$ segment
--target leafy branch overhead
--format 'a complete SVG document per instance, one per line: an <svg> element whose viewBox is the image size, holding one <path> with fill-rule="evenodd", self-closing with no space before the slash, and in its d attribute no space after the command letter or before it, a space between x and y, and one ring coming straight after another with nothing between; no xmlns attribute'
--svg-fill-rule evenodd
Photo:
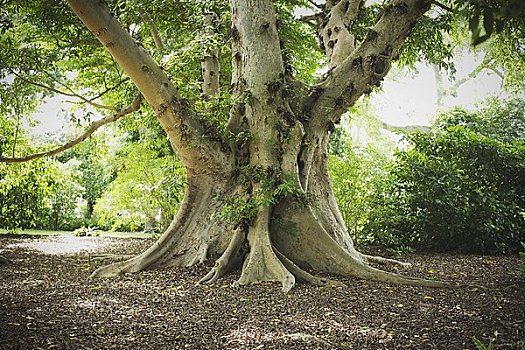
<svg viewBox="0 0 525 350"><path fill-rule="evenodd" d="M472 32L472 45L476 46L488 40L494 34L499 34L503 32L505 28L509 28L520 31L523 36L523 30L525 23L525 4L522 0L488 1L456 0L460 13L468 17L469 30Z"/></svg>

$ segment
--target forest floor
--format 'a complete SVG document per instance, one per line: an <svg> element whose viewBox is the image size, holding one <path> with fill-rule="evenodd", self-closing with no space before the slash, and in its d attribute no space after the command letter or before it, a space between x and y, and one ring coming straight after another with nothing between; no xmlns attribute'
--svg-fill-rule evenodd
<svg viewBox="0 0 525 350"><path fill-rule="evenodd" d="M152 243L151 239L58 236L52 237L0 235L0 254L13 262L0 264L0 349L438 349L442 350L475 349L473 335L488 345L488 338L495 338L496 349L525 349L525 277L521 274L522 262L518 257L503 257L427 254L408 254L403 259L414 264L411 268L399 271L407 275L466 283L480 286L443 289L404 287L347 278L341 280L348 284L347 288L317 287L299 284L285 296L276 283L236 288L231 285L239 276L235 273L224 277L214 284L196 286L196 282L207 273L207 266L180 269L150 271L108 279L89 280L89 274L103 262L91 260L94 255L100 253L129 254L139 252Z"/></svg>

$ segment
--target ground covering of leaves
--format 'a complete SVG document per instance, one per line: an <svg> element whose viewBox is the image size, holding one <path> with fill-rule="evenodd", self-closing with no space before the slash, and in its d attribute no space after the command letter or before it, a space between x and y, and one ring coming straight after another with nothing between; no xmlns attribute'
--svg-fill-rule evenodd
<svg viewBox="0 0 525 350"><path fill-rule="evenodd" d="M476 349L470 337L474 336L488 344L489 337L495 338L496 349L525 349L525 279L520 272L522 263L518 257L500 257L424 254L413 254L403 257L414 266L401 272L410 275L468 283L481 286L450 289L435 289L397 286L353 279L343 279L349 288L327 288L299 285L285 296L277 284L267 284L236 288L231 285L239 276L232 274L211 285L196 286L196 282L208 271L206 267L150 271L108 279L89 280L90 273L103 262L92 261L93 255L99 253L127 253L139 252L152 243L152 239L134 239L87 237L41 237L0 235L0 254L13 262L0 264L0 349Z"/></svg>

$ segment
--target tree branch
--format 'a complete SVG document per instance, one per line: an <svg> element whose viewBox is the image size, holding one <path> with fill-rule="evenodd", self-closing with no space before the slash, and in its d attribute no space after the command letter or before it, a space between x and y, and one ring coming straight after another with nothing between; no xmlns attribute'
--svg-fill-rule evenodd
<svg viewBox="0 0 525 350"><path fill-rule="evenodd" d="M4 158L0 156L0 162L7 163L20 163L36 159L55 155L64 151L80 143L92 135L96 130L102 126L113 122L129 114L138 110L143 99L142 95L139 93L128 107L117 112L111 116L92 122L90 126L85 131L83 134L61 146L48 151L37 153L23 157Z"/></svg>
<svg viewBox="0 0 525 350"><path fill-rule="evenodd" d="M229 154L225 150L223 143L215 136L210 134L199 119L192 105L185 99L180 96L177 89L162 68L133 38L120 24L112 14L105 1L79 0L67 0L68 4L79 18L104 46L116 62L131 79L154 110L158 119L169 138L172 146L181 158L183 164L193 172L211 171L221 173L227 170L224 164L229 164Z"/></svg>
<svg viewBox="0 0 525 350"><path fill-rule="evenodd" d="M162 39L156 26L154 22L150 16L146 11L142 10L141 9L140 14L140 15L145 24L149 26L151 35L152 35L155 45L160 54L164 51L164 47Z"/></svg>
<svg viewBox="0 0 525 350"><path fill-rule="evenodd" d="M323 5L319 4L318 5L315 1L311 0L308 0L309 3L313 6L319 9L323 9Z"/></svg>
<svg viewBox="0 0 525 350"><path fill-rule="evenodd" d="M125 82L129 80L129 78L125 77L127 78L122 78L117 84L111 87L107 88L103 91L93 97L89 99L89 101L93 101L103 96L107 93L115 89Z"/></svg>
<svg viewBox="0 0 525 350"><path fill-rule="evenodd" d="M43 88L61 95L65 96L78 98L84 102L89 104L96 108L109 110L113 111L117 109L111 106L99 104L92 101L97 98L88 99L81 95L75 92L71 89L67 87L71 92L70 93L56 89L50 86L30 80L13 71L11 71L16 77L25 82L32 85Z"/></svg>
<svg viewBox="0 0 525 350"><path fill-rule="evenodd" d="M505 78L503 73L498 69L494 67L487 67L485 68L491 71L500 77L501 80L504 80Z"/></svg>
<svg viewBox="0 0 525 350"><path fill-rule="evenodd" d="M425 0L394 0L387 4L381 17L356 49L338 65L329 71L323 81L317 86L311 89L309 97L305 104L305 114L309 116L312 123L328 127L329 123L337 122L345 111L357 101L360 96L371 91L372 86L379 83L389 71L391 66L391 61L397 58L400 49L418 20L429 8L429 3Z"/></svg>
<svg viewBox="0 0 525 350"><path fill-rule="evenodd" d="M321 47L325 52L327 56L330 69L341 63L345 58L349 56L354 49L355 43L355 37L351 34L347 28L356 18L363 0L343 0L333 5L330 1L326 3L325 9L322 15L318 17L320 20L318 31L321 42Z"/></svg>
<svg viewBox="0 0 525 350"><path fill-rule="evenodd" d="M426 133L430 133L431 129L429 126L419 125L414 125L398 126L387 123L383 121L379 120L380 124L380 127L388 131L395 133L406 133L416 131L420 131Z"/></svg>
<svg viewBox="0 0 525 350"><path fill-rule="evenodd" d="M457 13L457 11L448 6L445 5L440 2L435 0L431 0L430 2L435 5L449 12L456 13Z"/></svg>
<svg viewBox="0 0 525 350"><path fill-rule="evenodd" d="M432 65L436 79L438 96L437 100L437 104L440 108L443 103L443 99L447 96L457 97L457 91L462 85L475 78L485 69L493 72L499 76L503 82L505 76L496 68L491 67L490 63L491 59L490 55L486 54L482 62L477 66L468 74L459 79L455 80L448 88L443 87L443 82L439 68L437 65Z"/></svg>
<svg viewBox="0 0 525 350"><path fill-rule="evenodd" d="M320 15L321 15L320 13L316 13L316 14L302 16L298 18L298 20L314 27L317 28L317 24L316 24Z"/></svg>
<svg viewBox="0 0 525 350"><path fill-rule="evenodd" d="M204 47L203 50L205 53L201 63L203 83L202 86L203 96L210 97L216 96L219 92L220 66L218 56L219 56L219 52L218 48L214 48ZM204 32L209 36L214 36L217 31L216 24L218 15L213 12L206 12L203 14Z"/></svg>

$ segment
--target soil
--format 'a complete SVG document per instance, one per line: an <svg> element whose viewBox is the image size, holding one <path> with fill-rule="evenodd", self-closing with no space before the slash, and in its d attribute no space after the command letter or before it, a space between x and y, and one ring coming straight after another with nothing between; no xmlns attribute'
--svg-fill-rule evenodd
<svg viewBox="0 0 525 350"><path fill-rule="evenodd" d="M210 285L196 285L197 281L208 272L209 266L149 271L107 279L89 279L89 274L105 262L93 260L94 255L101 253L127 254L139 252L152 243L152 239L134 239L62 236L58 237L18 236L0 235L0 254L12 262L0 262L0 349L441 349L477 349L472 340L474 336L488 344L490 338L495 338L496 349L525 349L525 278L521 272L523 262L517 257L472 256L432 254L410 254L402 258L414 265L408 269L398 268L407 275L458 282L479 286L436 289L397 286L348 278L339 278L348 288L317 287L299 284L286 296L275 283L243 287L232 287L239 274L233 273Z"/></svg>

